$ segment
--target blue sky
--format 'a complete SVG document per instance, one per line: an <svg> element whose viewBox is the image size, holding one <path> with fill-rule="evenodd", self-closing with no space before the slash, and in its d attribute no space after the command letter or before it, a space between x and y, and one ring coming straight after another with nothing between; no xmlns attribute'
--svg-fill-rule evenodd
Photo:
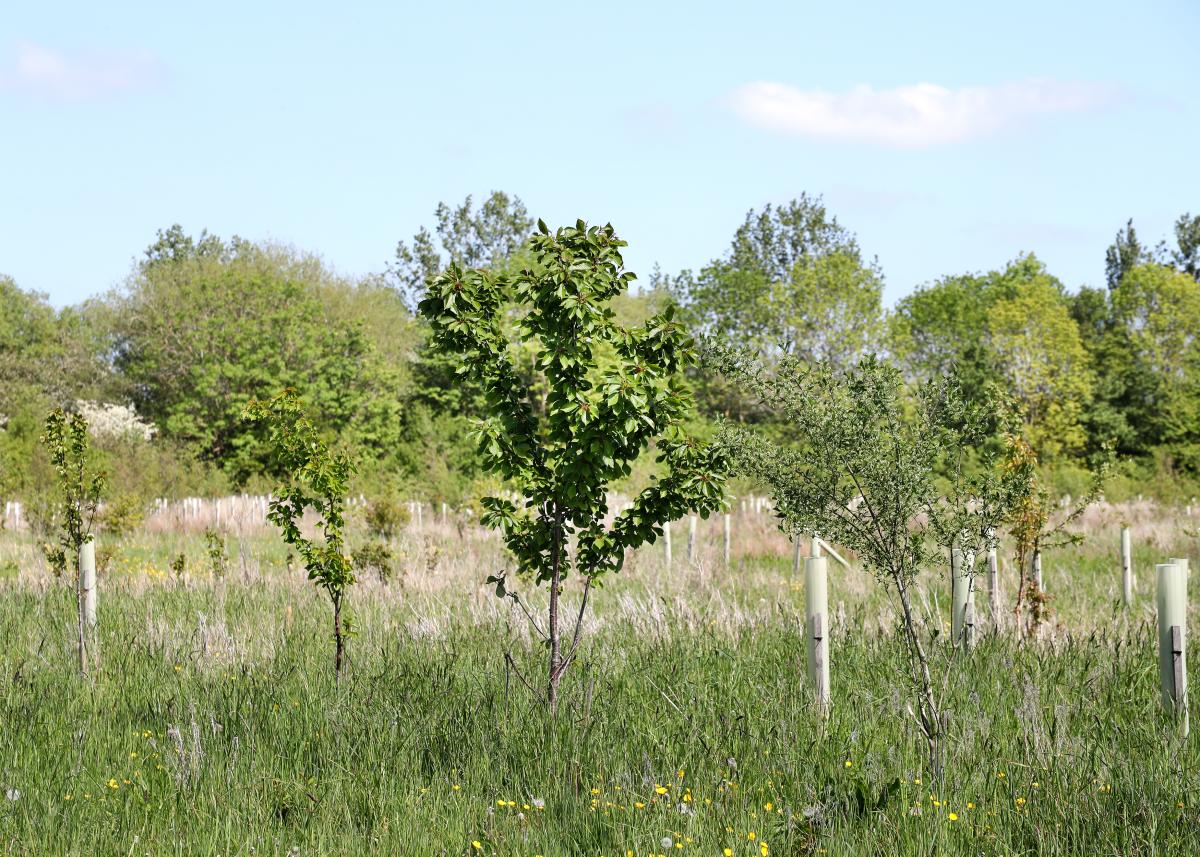
<svg viewBox="0 0 1200 857"><path fill-rule="evenodd" d="M0 29L0 271L66 305L118 285L158 229L179 221L188 230L282 241L316 252L344 274L363 274L384 268L397 242L428 222L437 203L501 189L518 194L546 222L611 221L629 242L627 265L645 278L656 261L671 272L721 255L748 208L817 193L884 268L888 303L939 275L998 267L1021 251L1035 251L1069 287L1103 282L1103 251L1128 216L1151 243L1164 236L1179 213L1200 211L1200 65L1193 40L1200 29L1200 5L1193 2L821 3L421 3L46 3L9 4Z"/></svg>

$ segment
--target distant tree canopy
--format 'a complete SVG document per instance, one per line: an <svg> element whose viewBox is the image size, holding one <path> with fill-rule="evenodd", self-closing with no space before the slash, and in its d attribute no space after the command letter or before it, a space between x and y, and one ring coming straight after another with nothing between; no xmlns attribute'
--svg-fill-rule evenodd
<svg viewBox="0 0 1200 857"><path fill-rule="evenodd" d="M386 316L390 328L402 336L411 322L395 294L385 289L338 280L315 258L283 248L253 244L238 238L225 242L207 233L194 240L175 227L160 234L118 298L113 336L114 360L140 413L156 423L165 436L187 444L203 459L218 463L237 483L271 468L261 429L241 419L243 409L255 398L269 397L290 386L301 390L319 418L319 428L381 453L397 442L402 374L386 362L365 329L364 314L349 308L356 302L369 303L375 326Z"/></svg>
<svg viewBox="0 0 1200 857"><path fill-rule="evenodd" d="M398 243L390 273L409 307L414 309L426 286L426 281L452 263L468 268L498 269L502 267L524 247L535 225L520 198L494 190L478 210L474 210L472 196L468 195L461 205L453 208L441 201L435 211L437 243L427 227L422 226L407 245L403 240Z"/></svg>
<svg viewBox="0 0 1200 857"><path fill-rule="evenodd" d="M829 214L820 198L804 195L784 205L750 212L734 235L727 253L696 272L685 271L667 283L683 309L683 316L698 332L725 339L754 351L770 364L786 354L812 362L829 361L838 366L851 366L865 354L882 349L883 314L881 305L883 278L876 261L864 261L855 237ZM719 378L702 376L697 396L705 409L744 419L756 417L762 409L755 401Z"/></svg>
<svg viewBox="0 0 1200 857"><path fill-rule="evenodd" d="M519 197L496 191L483 199L441 204L377 275L349 278L332 271L319 257L286 247L170 227L158 233L119 290L60 310L0 275L0 495L28 493L47 470L36 440L50 408L78 409L84 401L130 405L158 430L152 440L95 438L114 480L134 492L199 492L274 481L276 466L260 427L240 420L243 405L293 387L306 400L321 435L362 462L358 484L459 502L496 489L481 470L466 430L468 419L482 415L483 391L429 346L429 324L412 313L412 297L425 291L427 277L455 264L513 278L540 265L529 244L535 224ZM1111 443L1132 469L1130 478L1200 490L1200 218L1184 213L1165 240L1151 246L1128 220L1104 254L1104 282L1069 293L1035 254L1022 255L994 271L952 274L917 287L885 312L882 271L818 196L804 196L747 213L722 252L698 270L649 277L649 286L612 299L616 322L633 327L673 305L688 328L754 351L772 373L783 359L846 369L873 352L896 363L909 387L952 375L969 400L1005 393L1024 415L1023 432L1044 465L1065 472ZM687 380L697 404L696 429L703 435L718 416L754 424L769 437L785 441L794 429L736 383L694 367ZM513 365L526 389L546 390L537 349L510 335ZM524 311L514 303L497 316L512 335Z"/></svg>
<svg viewBox="0 0 1200 857"><path fill-rule="evenodd" d="M920 288L899 301L890 320L891 351L912 380L927 381L954 374L965 390L981 392L993 386L1007 388L1024 415L1031 443L1045 456L1082 450L1087 440L1081 422L1090 399L1093 382L1089 359L1063 287L1034 255L1020 257L998 272L950 277Z"/></svg>

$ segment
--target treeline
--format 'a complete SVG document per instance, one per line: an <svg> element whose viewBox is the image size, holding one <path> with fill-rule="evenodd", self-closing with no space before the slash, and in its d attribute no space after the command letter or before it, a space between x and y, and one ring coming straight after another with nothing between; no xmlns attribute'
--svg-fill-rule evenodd
<svg viewBox="0 0 1200 857"><path fill-rule="evenodd" d="M481 397L426 346L427 326L413 313L426 279L452 262L512 271L534 264L527 244L535 223L518 198L495 192L481 205L438 206L433 223L399 245L384 272L364 278L342 277L317 256L281 246L186 232L177 225L159 232L120 288L58 312L40 295L0 276L0 496L35 503L50 481L49 465L38 443L48 409L85 409L113 489L138 503L151 497L266 489L280 471L260 426L241 419L246 403L292 386L305 397L321 430L363 463L356 488L368 494L396 493L458 503L493 486L478 471L468 434L468 421L480 411ZM640 290L617 301L616 313L633 324L674 303L693 329L751 350L769 364L787 354L847 367L868 353L885 354L914 382L956 373L969 391L1005 390L1025 416L1025 432L1061 492L1081 492L1088 459L1110 446L1121 458L1109 495L1143 493L1168 498L1196 494L1200 463L1200 216L1181 216L1169 243L1145 247L1129 222L1106 252L1107 283L1071 292L1031 253L997 271L951 275L920 287L887 312L882 305L884 272L817 197L749 213L725 251L700 270L668 274L655 270ZM696 371L689 378L703 421L721 416L787 433L741 389ZM535 354L517 355L530 381L536 382Z"/></svg>

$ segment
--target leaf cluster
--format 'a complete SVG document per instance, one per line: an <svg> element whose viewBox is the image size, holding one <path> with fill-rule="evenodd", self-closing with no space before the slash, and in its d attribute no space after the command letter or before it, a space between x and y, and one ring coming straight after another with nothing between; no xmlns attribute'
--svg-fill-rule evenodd
<svg viewBox="0 0 1200 857"><path fill-rule="evenodd" d="M90 463L88 426L86 420L78 413L67 414L61 409L55 409L47 417L41 442L48 450L56 476L57 504L61 520L59 545L47 551L47 558L52 568L59 574L64 573L69 556L77 556L81 546L92 539L92 526L106 483L105 474Z"/></svg>
<svg viewBox="0 0 1200 857"><path fill-rule="evenodd" d="M910 580L922 567L944 563L944 548L979 549L993 542L996 529L1020 493L1020 484L999 467L997 457L984 443L1000 420L1012 420L1001 401L992 400L990 407L968 401L949 378L925 385L909 397L898 369L872 356L845 370L788 357L770 373L749 354L707 341L702 348L704 362L737 382L778 413L793 428L797 443L785 447L744 426L723 422L718 437L740 471L771 487L781 525L793 534L814 533L854 551L880 578Z"/></svg>
<svg viewBox="0 0 1200 857"><path fill-rule="evenodd" d="M528 243L537 263L511 276L452 264L430 282L419 309L430 324L433 347L454 356L459 374L484 390L486 416L475 423L475 436L485 468L507 479L524 499L521 507L507 497L484 497L482 523L499 527L521 570L544 582L564 559L558 546L574 536L576 567L589 578L621 569L625 550L661 536L661 523L694 510L706 515L722 505L724 453L687 435L681 425L692 403L677 374L694 359L693 341L670 307L632 328L617 323L611 303L635 277L623 269L620 240L611 226L588 226L581 221L552 233L542 221ZM651 444L665 473L606 528L608 484L630 474L633 461ZM516 367L515 347L531 349L536 382ZM514 324L508 314L514 305L518 311Z"/></svg>
<svg viewBox="0 0 1200 857"><path fill-rule="evenodd" d="M269 507L268 519L280 528L285 542L295 548L304 562L308 578L326 591L336 604L355 579L353 561L345 549L345 499L354 467L346 456L333 451L307 415L304 402L293 390L288 389L268 401L253 400L245 409L245 418L266 425L270 444L288 480L278 490ZM320 541L306 537L300 528L304 514L311 509L318 515L317 526L323 536Z"/></svg>

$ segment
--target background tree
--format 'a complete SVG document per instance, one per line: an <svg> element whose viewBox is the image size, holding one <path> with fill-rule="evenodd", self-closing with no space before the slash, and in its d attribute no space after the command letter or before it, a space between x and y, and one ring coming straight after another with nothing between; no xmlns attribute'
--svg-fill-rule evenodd
<svg viewBox="0 0 1200 857"><path fill-rule="evenodd" d="M1200 282L1200 215L1192 215L1185 213L1175 223L1174 230L1177 247L1172 253L1172 260L1176 268Z"/></svg>
<svg viewBox="0 0 1200 857"><path fill-rule="evenodd" d="M440 201L435 211L435 230L440 248L435 243L433 234L424 226L413 236L411 245L399 241L390 274L409 306L414 306L423 294L428 279L436 275L452 262L466 268L496 268L502 266L522 248L534 224L520 198L500 191L493 191L478 210L473 209L472 195L468 195L461 205L454 208Z"/></svg>
<svg viewBox="0 0 1200 857"><path fill-rule="evenodd" d="M316 258L275 247L254 245L237 238L227 243L205 233L195 241L175 227L159 235L118 301L114 340L116 364L131 386L131 396L140 413L154 420L166 437L186 443L200 458L218 463L237 484L269 469L269 454L261 427L242 421L242 410L254 399L288 386L302 388L325 428L381 456L397 441L402 379L395 368L382 359L363 326L343 305L362 298L355 286L330 275ZM377 315L391 291L371 288L370 297ZM402 336L406 315L394 296L395 309L389 315ZM331 292L344 295L341 304L329 299Z"/></svg>
<svg viewBox="0 0 1200 857"><path fill-rule="evenodd" d="M1072 452L1087 444L1081 423L1093 389L1088 356L1061 283L1048 273L1043 263L1032 255L1022 255L999 271L945 278L900 300L889 322L889 338L893 354L911 382L925 382L952 374L968 397L989 395L985 392L998 385L1009 391L1025 416L1029 438L1049 457Z"/></svg>
<svg viewBox="0 0 1200 857"><path fill-rule="evenodd" d="M999 368L1023 415L1029 440L1047 457L1082 449L1086 441L1080 420L1091 395L1092 379L1087 352L1082 343L1077 325L1059 288L1040 268L1012 282L1011 295L995 302L988 312L989 341Z"/></svg>
<svg viewBox="0 0 1200 857"><path fill-rule="evenodd" d="M1127 271L1149 259L1149 254L1139 241L1131 218L1122 230L1118 231L1112 244L1106 251L1106 262L1105 266L1107 286L1111 289L1116 288Z"/></svg>
<svg viewBox="0 0 1200 857"><path fill-rule="evenodd" d="M864 260L854 235L829 214L820 198L804 195L786 205L748 212L724 257L714 260L695 274L687 270L668 282L683 311L683 317L695 330L752 348L770 363L789 353L811 361L833 360L840 365L851 365L864 354L881 346L883 277L877 262ZM752 420L760 418L753 401L720 379L701 375L697 380L697 394L704 412Z"/></svg>
<svg viewBox="0 0 1200 857"><path fill-rule="evenodd" d="M1200 472L1200 323L1200 283L1188 275L1159 264L1147 263L1131 269L1112 293L1113 316L1127 337L1143 383L1138 393L1146 406L1142 428L1150 443L1166 448L1179 464L1192 472Z"/></svg>
<svg viewBox="0 0 1200 857"><path fill-rule="evenodd" d="M988 341L987 313L997 297L989 277L961 275L941 279L932 284L918 287L914 292L900 299L888 320L890 351L911 381L925 382L954 373L968 391L1000 378Z"/></svg>
<svg viewBox="0 0 1200 857"><path fill-rule="evenodd" d="M557 710L559 684L578 651L588 597L593 582L622 568L627 551L660 536L662 524L694 510L706 515L722 503L723 468L719 454L681 431L691 403L677 375L692 359L692 342L670 309L634 328L617 325L610 304L635 277L623 269L622 246L612 227L587 227L583 222L551 233L541 221L530 243L537 265L510 277L452 264L431 282L419 310L430 322L432 347L452 358L460 374L479 384L486 394L487 415L476 424L479 452L486 468L508 480L523 500L520 508L508 498L485 497L483 523L499 527L519 571L550 588L545 630L534 623L549 647L545 697L552 712ZM632 462L652 443L663 472L607 527L607 490L612 482L629 474ZM544 393L521 381L503 316L513 302L523 310L512 334L536 352L536 367L545 380ZM560 589L572 570L584 577L582 600L571 642L564 652L560 628ZM489 578L501 596L511 595L504 573Z"/></svg>

